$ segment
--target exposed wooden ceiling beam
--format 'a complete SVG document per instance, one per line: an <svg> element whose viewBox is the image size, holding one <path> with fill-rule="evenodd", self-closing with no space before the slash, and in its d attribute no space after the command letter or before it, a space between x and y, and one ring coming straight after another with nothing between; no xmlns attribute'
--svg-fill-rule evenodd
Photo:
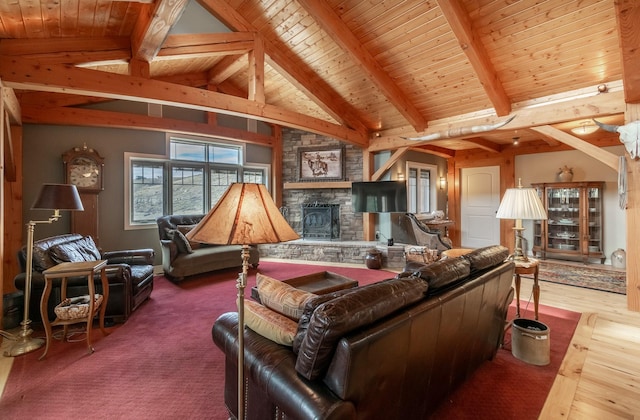
<svg viewBox="0 0 640 420"><path fill-rule="evenodd" d="M217 85L230 78L237 73L248 66L248 57L246 53L242 55L231 55L225 56L222 60L209 70L209 83L212 84Z"/></svg>
<svg viewBox="0 0 640 420"><path fill-rule="evenodd" d="M550 126L546 125L545 126L531 127L532 130L554 138L561 142L570 146L586 154L608 166L617 172L619 157L616 155L576 137Z"/></svg>
<svg viewBox="0 0 640 420"><path fill-rule="evenodd" d="M15 182L17 179L17 168L15 154L13 148L12 128L10 122L9 115L4 106L0 106L0 112L3 116L0 120L2 123L0 129L4 132L0 134L0 141L2 145L4 153L4 159L3 166L5 179L10 182Z"/></svg>
<svg viewBox="0 0 640 420"><path fill-rule="evenodd" d="M15 93L13 89L4 86L0 78L0 86L1 96L0 100L2 101L4 111L6 112L9 118L9 123L16 125L22 125L21 109L20 104Z"/></svg>
<svg viewBox="0 0 640 420"><path fill-rule="evenodd" d="M473 30L470 19L463 7L461 2L446 0L437 0L439 7L457 39L463 51L466 55L478 78L495 109L498 116L508 115L511 111L511 102L504 89L491 62L484 46L481 42L478 34Z"/></svg>
<svg viewBox="0 0 640 420"><path fill-rule="evenodd" d="M0 39L0 56L21 56L38 60L43 63L54 64L82 64L107 61L111 62L117 60L125 62L131 58L131 46L129 38L123 37L107 37L103 38L55 38L33 39Z"/></svg>
<svg viewBox="0 0 640 420"><path fill-rule="evenodd" d="M368 77L395 107L418 132L427 128L427 120L395 82L376 60L370 52L365 48L333 9L323 0L297 0L335 42L352 57L355 62L360 66Z"/></svg>
<svg viewBox="0 0 640 420"><path fill-rule="evenodd" d="M375 128L368 126L363 122L355 108L340 95L325 81L302 61L292 61L291 57L281 47L277 47L267 40L263 39L267 62L286 79L302 92L312 101L337 121L361 133L365 134ZM199 4L228 27L236 31L258 32L259 31L224 1L210 0L198 0Z"/></svg>
<svg viewBox="0 0 640 420"><path fill-rule="evenodd" d="M157 80L175 84L177 84L194 87L198 87L205 88L208 84L208 78L206 72L195 72L191 73L187 73L169 76L161 76L153 79Z"/></svg>
<svg viewBox="0 0 640 420"><path fill-rule="evenodd" d="M637 23L640 22L640 3L636 0L618 0L614 2L618 26L618 32L622 56L623 75L625 98L626 102L631 103L636 103L640 102L640 28Z"/></svg>
<svg viewBox="0 0 640 420"><path fill-rule="evenodd" d="M243 32L235 32L231 33L207 34L186 35L184 34L174 35L169 35L157 55L157 59L169 60L193 57L220 55L229 55L242 54L246 53L254 48L255 38L253 33Z"/></svg>
<svg viewBox="0 0 640 420"><path fill-rule="evenodd" d="M263 43L261 38L257 38L253 49L249 52L248 57L249 66L248 67L248 99L261 103L265 103L264 81L265 59L264 61L265 55Z"/></svg>
<svg viewBox="0 0 640 420"><path fill-rule="evenodd" d="M395 150L388 160L371 176L371 181L376 181L380 180L389 169L409 150L408 146Z"/></svg>
<svg viewBox="0 0 640 420"><path fill-rule="evenodd" d="M78 108L53 108L33 106L25 106L23 110L25 123L42 124L120 128L145 130L206 136L214 136L227 139L242 140L250 143L268 146L273 146L273 137L238 129L189 121L155 117L143 115Z"/></svg>
<svg viewBox="0 0 640 420"><path fill-rule="evenodd" d="M32 91L23 91L19 93L19 101L22 106L36 105L39 106L55 107L74 106L105 102L111 100L103 98L75 95L63 93Z"/></svg>
<svg viewBox="0 0 640 420"><path fill-rule="evenodd" d="M538 132L535 132L540 136L541 140L542 140L550 146L556 146L561 143L560 142L554 138L542 133Z"/></svg>
<svg viewBox="0 0 640 420"><path fill-rule="evenodd" d="M157 0L154 5L149 5L144 7L143 11L139 16L131 36L132 55L134 59L150 62L156 57L168 34L173 25L178 21L188 4L190 0Z"/></svg>
<svg viewBox="0 0 640 420"><path fill-rule="evenodd" d="M274 106L201 89L131 76L103 72L66 65L54 65L46 66L35 61L14 57L0 61L0 79L4 81L7 87L56 92L64 92L84 95L97 96L148 103L154 103L186 108L191 108L209 112L216 112L250 118L300 129L339 139L363 147L369 143L366 135L332 123Z"/></svg>
<svg viewBox="0 0 640 420"><path fill-rule="evenodd" d="M447 159L455 157L456 153L453 150L433 145L425 145L427 146L416 147L412 147L411 150L429 154L441 157Z"/></svg>
<svg viewBox="0 0 640 420"><path fill-rule="evenodd" d="M501 146L498 144L482 138L478 137L472 138L465 138L464 141L475 144L478 148L494 153L500 153L502 150Z"/></svg>

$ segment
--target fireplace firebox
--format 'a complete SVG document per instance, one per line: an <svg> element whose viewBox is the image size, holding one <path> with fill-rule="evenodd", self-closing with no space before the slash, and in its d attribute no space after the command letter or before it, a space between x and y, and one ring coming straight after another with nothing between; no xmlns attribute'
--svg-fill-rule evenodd
<svg viewBox="0 0 640 420"><path fill-rule="evenodd" d="M302 235L303 239L317 239L332 240L340 238L340 204L328 204L315 202L311 203L302 204Z"/></svg>

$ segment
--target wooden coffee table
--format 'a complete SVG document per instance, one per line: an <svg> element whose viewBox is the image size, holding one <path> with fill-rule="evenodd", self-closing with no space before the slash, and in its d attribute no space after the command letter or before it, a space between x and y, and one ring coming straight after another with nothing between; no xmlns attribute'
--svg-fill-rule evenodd
<svg viewBox="0 0 640 420"><path fill-rule="evenodd" d="M333 272L327 271L318 272L285 280L283 282L296 288L316 294L326 294L340 290L357 287L359 282L357 281ZM260 303L259 291L255 285L251 290L251 297Z"/></svg>

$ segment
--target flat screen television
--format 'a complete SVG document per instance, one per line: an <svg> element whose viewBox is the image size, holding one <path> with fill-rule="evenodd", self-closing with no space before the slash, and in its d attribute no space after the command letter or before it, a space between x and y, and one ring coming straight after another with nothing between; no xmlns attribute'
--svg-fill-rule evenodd
<svg viewBox="0 0 640 420"><path fill-rule="evenodd" d="M354 212L384 213L403 212L407 212L407 190L405 181L373 181L369 182L352 182L352 205Z"/></svg>

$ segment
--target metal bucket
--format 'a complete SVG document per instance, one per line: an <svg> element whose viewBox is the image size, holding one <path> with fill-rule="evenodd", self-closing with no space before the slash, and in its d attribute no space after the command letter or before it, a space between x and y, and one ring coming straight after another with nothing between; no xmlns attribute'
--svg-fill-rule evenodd
<svg viewBox="0 0 640 420"><path fill-rule="evenodd" d="M548 326L540 322L533 320L520 318L514 320L512 326L512 352L513 356L527 363L541 366L550 364L550 330Z"/></svg>

